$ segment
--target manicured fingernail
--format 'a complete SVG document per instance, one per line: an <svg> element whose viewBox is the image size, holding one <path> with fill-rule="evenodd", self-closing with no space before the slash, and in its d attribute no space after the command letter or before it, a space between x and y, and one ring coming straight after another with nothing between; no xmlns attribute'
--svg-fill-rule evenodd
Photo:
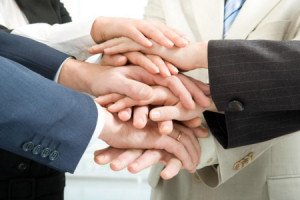
<svg viewBox="0 0 300 200"><path fill-rule="evenodd" d="M160 112L156 111L152 111L154 112L151 112L151 118L154 119L159 119L161 115Z"/></svg>
<svg viewBox="0 0 300 200"><path fill-rule="evenodd" d="M168 42L167 40L168 45L171 47L175 46L174 45L174 43L173 42L169 40Z"/></svg>
<svg viewBox="0 0 300 200"><path fill-rule="evenodd" d="M102 156L98 156L97 159L100 163L106 163L108 159L108 157L104 155L100 155Z"/></svg>
<svg viewBox="0 0 300 200"><path fill-rule="evenodd" d="M162 126L161 130L163 133L167 133L171 131L171 126L165 125L163 126Z"/></svg>
<svg viewBox="0 0 300 200"><path fill-rule="evenodd" d="M146 43L148 44L145 44L149 47L152 47L153 45L154 44L150 41L148 39Z"/></svg>

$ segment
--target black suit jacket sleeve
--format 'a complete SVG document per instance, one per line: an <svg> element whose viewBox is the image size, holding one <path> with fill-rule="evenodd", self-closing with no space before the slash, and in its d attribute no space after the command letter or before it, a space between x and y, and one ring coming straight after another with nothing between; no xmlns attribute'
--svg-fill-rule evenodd
<svg viewBox="0 0 300 200"><path fill-rule="evenodd" d="M47 23L52 25L53 24L61 24L71 22L71 18L67 10L64 6L65 5L59 1L61 0L15 0L17 4L26 17L29 23L29 24L36 23ZM0 29L5 31L7 32L11 32L12 30L2 25L0 25Z"/></svg>
<svg viewBox="0 0 300 200"><path fill-rule="evenodd" d="M208 49L209 74L212 97L219 111L225 111L225 115L206 112L205 117L213 133L222 145L226 148L241 146L260 142L300 130L300 41L287 41L283 42L269 41L210 41Z"/></svg>
<svg viewBox="0 0 300 200"><path fill-rule="evenodd" d="M0 56L4 57L19 63L29 68L33 71L49 79L53 80L58 70L61 65L69 56L66 54L62 53L43 44L37 42L30 39L0 31Z"/></svg>

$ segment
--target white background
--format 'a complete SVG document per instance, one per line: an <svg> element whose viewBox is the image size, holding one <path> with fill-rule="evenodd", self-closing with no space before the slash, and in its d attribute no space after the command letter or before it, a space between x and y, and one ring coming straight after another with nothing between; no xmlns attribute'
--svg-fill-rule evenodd
<svg viewBox="0 0 300 200"><path fill-rule="evenodd" d="M129 174L126 170L118 173L111 171L108 166L104 166L100 167L94 164L92 160L93 156L91 150L89 153L85 154L78 167L74 175L67 175L67 184L65 194L65 200L148 200L150 195L150 188L147 183L147 178L149 170L146 170L139 174L135 175ZM62 0L72 17L73 21L95 18L97 16L112 16L121 17L142 18L144 8L148 0ZM102 144L102 148L106 145Z"/></svg>

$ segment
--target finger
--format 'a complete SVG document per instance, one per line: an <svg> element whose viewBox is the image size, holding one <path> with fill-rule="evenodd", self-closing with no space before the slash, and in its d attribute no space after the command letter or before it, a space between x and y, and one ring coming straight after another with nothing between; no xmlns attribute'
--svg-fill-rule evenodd
<svg viewBox="0 0 300 200"><path fill-rule="evenodd" d="M145 84L131 79L125 78L122 82L123 87L121 88L115 88L118 90L117 92L124 95L136 100L143 100L150 99L152 95L152 88L149 86Z"/></svg>
<svg viewBox="0 0 300 200"><path fill-rule="evenodd" d="M192 128L196 128L200 126L201 126L202 122L201 118L199 117L186 121L182 121L181 123L187 127Z"/></svg>
<svg viewBox="0 0 300 200"><path fill-rule="evenodd" d="M168 27L164 24L160 23L157 23L156 26L158 26L161 31L162 29L162 31L166 37L167 37L176 45L174 46L181 47L186 47L184 46L188 45L189 41L183 37L182 38L183 34L176 31L175 30Z"/></svg>
<svg viewBox="0 0 300 200"><path fill-rule="evenodd" d="M203 127L198 127L194 129L193 128L194 135L199 138L207 138L209 133L208 129L207 129Z"/></svg>
<svg viewBox="0 0 300 200"><path fill-rule="evenodd" d="M159 69L159 67L154 64L148 57L143 54L139 52L129 52L124 54L128 59L131 63L142 67L152 74L156 74L160 72Z"/></svg>
<svg viewBox="0 0 300 200"><path fill-rule="evenodd" d="M147 23L143 23L138 27L139 31L140 31L147 37L151 39L157 43L163 46L168 48L172 48L174 45L174 43L170 40L163 34L161 30L160 30L156 27L151 24Z"/></svg>
<svg viewBox="0 0 300 200"><path fill-rule="evenodd" d="M104 51L104 49L114 46L115 46L123 42L123 39L121 38L113 38L115 39L111 39L104 42L103 43L94 45L88 49L89 53L92 54L103 53Z"/></svg>
<svg viewBox="0 0 300 200"><path fill-rule="evenodd" d="M193 110L188 110L181 105L181 103L176 104L178 105L172 106L168 106L158 107L151 110L149 115L151 120L154 121L161 121L174 120L185 121L193 119L200 116L200 115L203 111L203 109L202 108L198 106Z"/></svg>
<svg viewBox="0 0 300 200"><path fill-rule="evenodd" d="M127 34L125 33L126 36L135 41L141 45L143 45L145 47L151 47L153 45L151 41L144 35L144 31L139 30L135 28L130 29L127 33Z"/></svg>
<svg viewBox="0 0 300 200"><path fill-rule="evenodd" d="M125 122L130 120L132 115L132 110L131 108L127 108L123 110L121 110L118 114L118 116L121 121Z"/></svg>
<svg viewBox="0 0 300 200"><path fill-rule="evenodd" d="M189 149L194 152L196 151L196 153L194 159L195 167L199 164L201 153L201 151L198 139L194 132L196 130L188 128L180 125L179 124L175 124L176 128L186 135L192 144L194 148ZM180 140L181 142L181 139Z"/></svg>
<svg viewBox="0 0 300 200"><path fill-rule="evenodd" d="M110 168L115 171L119 171L124 169L125 168L130 164L134 162L138 157L142 155L143 151L144 150L139 150L133 149L135 150L127 150L119 155L119 156L112 161L110 165Z"/></svg>
<svg viewBox="0 0 300 200"><path fill-rule="evenodd" d="M149 110L148 106L140 106L142 107L138 107L134 108L133 123L134 127L139 128L137 129L142 129L146 126L148 117Z"/></svg>
<svg viewBox="0 0 300 200"><path fill-rule="evenodd" d="M191 94L195 100L199 105L204 107L205 108L210 106L210 98L208 98L200 88L192 81L187 77L181 74L178 75L178 76L182 82Z"/></svg>
<svg viewBox="0 0 300 200"><path fill-rule="evenodd" d="M134 52L142 50L145 47L141 47L139 44L135 43L133 43L129 44L125 42L111 47L105 48L103 52L107 55L111 55L123 53L130 52Z"/></svg>
<svg viewBox="0 0 300 200"><path fill-rule="evenodd" d="M181 161L175 158L171 158L173 159L170 159L166 166L161 172L160 174L163 179L167 180L172 178L178 174L182 167L182 163L180 162Z"/></svg>
<svg viewBox="0 0 300 200"><path fill-rule="evenodd" d="M107 105L115 102L120 100L120 99L124 98L124 95L116 94L117 93L113 93L111 94L110 94L102 96L96 98L95 101L99 104L104 107L104 106L108 106Z"/></svg>
<svg viewBox="0 0 300 200"><path fill-rule="evenodd" d="M188 170L192 170L194 169L194 165L192 157L192 155L190 155L187 149L179 142L168 136L166 136L162 135L156 142L156 143L154 147L156 149L163 149L170 153L175 155L183 164L184 168L185 168Z"/></svg>
<svg viewBox="0 0 300 200"><path fill-rule="evenodd" d="M134 100L128 97L124 97L126 98L123 98L119 100L113 104L108 107L108 109L109 111L114 113L115 112L120 112L120 110L124 110L123 109L132 107L137 105L141 105L140 101Z"/></svg>
<svg viewBox="0 0 300 200"><path fill-rule="evenodd" d="M167 67L168 67L168 68L172 75L177 75L179 71L174 65L168 62L165 62Z"/></svg>
<svg viewBox="0 0 300 200"><path fill-rule="evenodd" d="M128 166L128 171L132 173L136 173L140 172L140 171L160 162L160 161L163 156L164 155L162 155L164 151L158 150L147 150L133 163ZM168 153L166 152L165 152L166 154Z"/></svg>
<svg viewBox="0 0 300 200"><path fill-rule="evenodd" d="M147 55L147 56L158 68L160 73L163 77L167 77L171 76L171 74L169 70L169 69L166 64L163 60L163 59L158 56L152 55Z"/></svg>
<svg viewBox="0 0 300 200"><path fill-rule="evenodd" d="M169 121L158 122L158 128L160 133L164 135L166 135L170 134L173 130L173 123L171 120Z"/></svg>
<svg viewBox="0 0 300 200"><path fill-rule="evenodd" d="M177 76L173 76L162 79L156 76L154 79L157 83L158 84L164 86L168 88L178 97L182 103L182 105L188 109L194 109L195 107L195 102L194 102L190 93Z"/></svg>
<svg viewBox="0 0 300 200"><path fill-rule="evenodd" d="M150 100L134 100L128 97L125 97L118 100L113 104L108 107L109 112L118 112L123 109L128 108L135 106L155 105L175 105L179 101L177 97L173 95L173 93L168 89L164 87L158 86L154 86L152 87L153 91L153 94Z"/></svg>
<svg viewBox="0 0 300 200"><path fill-rule="evenodd" d="M109 163L120 155L125 151L121 149L111 148L113 147L108 147L108 148L96 151L95 150L94 156L94 160L97 164L102 165L108 164Z"/></svg>
<svg viewBox="0 0 300 200"><path fill-rule="evenodd" d="M177 134L173 134L176 132L173 132L170 136L175 139L182 143L185 148L188 152L192 159L193 164L194 166L192 169L197 165L198 165L199 161L200 154L198 148L199 150L199 145L197 145L198 147L195 146L195 143L197 143L197 139L195 137L191 137L189 136L193 134L192 131L193 130L185 129L182 126L180 129L176 129ZM191 170L190 168L189 170Z"/></svg>
<svg viewBox="0 0 300 200"><path fill-rule="evenodd" d="M116 55L104 55L101 60L100 64L102 65L109 66L122 66L126 65L127 61L127 60L126 56L118 54Z"/></svg>

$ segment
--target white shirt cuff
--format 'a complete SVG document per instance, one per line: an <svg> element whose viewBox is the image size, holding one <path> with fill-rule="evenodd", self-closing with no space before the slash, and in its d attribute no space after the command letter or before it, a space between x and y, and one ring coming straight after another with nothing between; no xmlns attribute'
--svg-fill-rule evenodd
<svg viewBox="0 0 300 200"><path fill-rule="evenodd" d="M58 83L59 76L61 72L63 66L68 59L72 59L71 58L67 58L61 65L58 70L54 78L54 82Z"/></svg>
<svg viewBox="0 0 300 200"><path fill-rule="evenodd" d="M217 152L217 148L215 143L214 138L210 132L209 135L207 138L203 138L199 139L199 146L200 144L202 154L201 155L200 163L197 167L197 169L201 169L205 167L213 165L218 164Z"/></svg>

